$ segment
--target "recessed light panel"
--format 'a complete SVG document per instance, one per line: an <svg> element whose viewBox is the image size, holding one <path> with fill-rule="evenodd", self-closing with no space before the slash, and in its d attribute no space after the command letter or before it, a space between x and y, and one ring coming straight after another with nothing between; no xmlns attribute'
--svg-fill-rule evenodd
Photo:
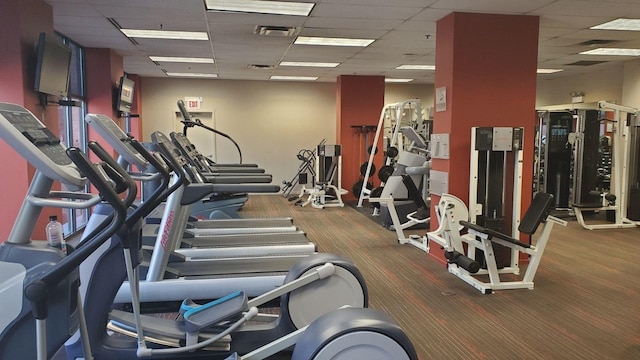
<svg viewBox="0 0 640 360"><path fill-rule="evenodd" d="M550 74L560 72L564 70L562 69L537 69L537 73L540 74Z"/></svg>
<svg viewBox="0 0 640 360"><path fill-rule="evenodd" d="M435 65L401 65L397 67L396 68L396 69L405 70L435 70Z"/></svg>
<svg viewBox="0 0 640 360"><path fill-rule="evenodd" d="M584 55L600 55L621 56L640 56L640 49L618 48L598 48L596 49L590 50L578 53Z"/></svg>
<svg viewBox="0 0 640 360"><path fill-rule="evenodd" d="M172 72L166 72L166 75L172 77L181 77L202 78L217 78L217 74L207 73L192 73Z"/></svg>
<svg viewBox="0 0 640 360"><path fill-rule="evenodd" d="M620 19L613 20L596 26L590 27L590 29L609 30L615 30L636 31L640 31L640 19L632 19L618 18Z"/></svg>
<svg viewBox="0 0 640 360"><path fill-rule="evenodd" d="M187 40L209 40L207 32L176 31L156 30L128 29L120 29L127 37L140 38L172 39Z"/></svg>
<svg viewBox="0 0 640 360"><path fill-rule="evenodd" d="M375 41L374 39L365 39L343 38L335 38L315 37L311 37L299 36L294 43L298 45L312 45L335 46L346 46L361 47L365 47Z"/></svg>
<svg viewBox="0 0 640 360"><path fill-rule="evenodd" d="M306 76L271 76L270 79L273 80L286 80L305 81L314 81L318 79L318 77Z"/></svg>
<svg viewBox="0 0 640 360"><path fill-rule="evenodd" d="M390 83L407 83L413 81L414 79L395 78L394 78L385 78L385 82Z"/></svg>
<svg viewBox="0 0 640 360"><path fill-rule="evenodd" d="M167 62L190 63L210 63L210 64L214 63L214 60L210 58L200 58L178 57L156 56L149 56L149 57L152 61L159 62Z"/></svg>
<svg viewBox="0 0 640 360"><path fill-rule="evenodd" d="M298 62L284 61L279 64L281 66L303 67L318 67L333 68L337 67L340 63L318 62Z"/></svg>
<svg viewBox="0 0 640 360"><path fill-rule="evenodd" d="M238 12L253 13L270 14L283 15L308 16L313 8L315 4L306 2L287 2L275 1L253 0L205 0L206 8L209 11L221 11Z"/></svg>

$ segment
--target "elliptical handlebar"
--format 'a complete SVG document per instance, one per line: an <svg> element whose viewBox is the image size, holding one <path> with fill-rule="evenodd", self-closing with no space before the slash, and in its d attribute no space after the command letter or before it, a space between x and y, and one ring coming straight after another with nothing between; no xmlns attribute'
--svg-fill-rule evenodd
<svg viewBox="0 0 640 360"><path fill-rule="evenodd" d="M137 188L135 183L129 174L120 166L117 163L106 151L100 144L94 141L89 141L88 146L92 151L97 156L109 166L110 170L114 171L123 178L116 181L117 189L118 189L122 186L126 186L127 194L124 202L128 208L133 202L137 194ZM110 177L115 180L115 175Z"/></svg>
<svg viewBox="0 0 640 360"><path fill-rule="evenodd" d="M146 201L141 204L127 219L127 224L131 224L146 216L156 207L170 195L174 191L180 186L174 186L167 188L170 178L170 174L166 167L167 166L172 166L169 159L162 153L158 153L161 158L167 164L165 165L161 164L159 160L135 139L131 137L131 145L161 174L162 179L161 183Z"/></svg>
<svg viewBox="0 0 640 360"><path fill-rule="evenodd" d="M25 297L31 301L33 314L36 319L46 319L48 315L47 296L51 289L58 285L62 280L76 268L105 241L123 225L125 220L127 205L120 199L102 170L90 162L86 155L80 149L73 147L66 150L67 154L76 165L80 171L99 191L103 199L109 203L114 209L114 214L108 226L85 243L85 245L72 252L49 270L31 280L26 286L24 291Z"/></svg>
<svg viewBox="0 0 640 360"><path fill-rule="evenodd" d="M168 165L162 163L150 152L136 139L129 134L129 141L133 148L137 151L164 177L169 178L170 174L166 167ZM168 160L161 154L162 158L163 158L167 164Z"/></svg>

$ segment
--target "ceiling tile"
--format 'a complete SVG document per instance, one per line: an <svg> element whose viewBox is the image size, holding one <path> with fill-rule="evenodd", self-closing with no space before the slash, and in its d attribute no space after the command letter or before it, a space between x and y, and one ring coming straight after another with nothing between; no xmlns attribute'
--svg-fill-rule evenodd
<svg viewBox="0 0 640 360"><path fill-rule="evenodd" d="M148 55L215 57L217 71L222 79L267 79L270 73L281 70L258 71L247 69L249 63L276 65L282 60L299 61L325 61L343 63L334 69L310 69L298 68L286 69L290 74L320 75L320 81L334 81L337 75L371 73L394 77L412 77L418 82L433 82L434 72L394 70L398 63L433 64L435 60L435 42L436 22L453 11L540 15L539 48L538 58L540 65L565 68L562 64L576 61L606 58L607 63L590 67L568 66L564 72L544 77L561 76L621 65L628 57L602 57L577 55L590 47L576 45L589 39L611 39L619 41L615 46L640 48L640 32L595 31L587 28L620 17L640 17L640 7L637 0L437 0L316 0L316 6L310 17L237 13L205 12L203 0L44 0L53 6L55 29L86 47L110 48L124 56L125 71L146 76L164 76L160 68L148 59ZM377 40L366 48L291 45L295 37L282 38L253 35L255 25L288 26L302 27L301 34L315 36L372 38ZM140 45L134 45L107 21L112 16L121 26L154 29L209 31L211 41L176 41L156 39L136 39ZM165 66L177 69L188 68L190 64L173 64Z"/></svg>

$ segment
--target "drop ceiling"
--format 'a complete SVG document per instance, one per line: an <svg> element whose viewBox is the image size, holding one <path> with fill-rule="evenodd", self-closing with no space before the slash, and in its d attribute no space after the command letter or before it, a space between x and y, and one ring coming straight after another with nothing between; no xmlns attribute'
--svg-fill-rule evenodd
<svg viewBox="0 0 640 360"><path fill-rule="evenodd" d="M606 47L640 48L640 31L591 30L590 27L618 18L640 18L639 0L338 0L299 0L306 2L315 2L309 17L239 13L206 12L203 0L44 0L53 7L54 29L87 48L110 48L124 57L124 71L146 77L167 77L166 72L216 73L219 79L268 80L272 75L309 76L319 77L317 81L332 82L340 75L378 75L390 78L412 78L414 83L434 83L434 70L396 70L397 65L435 65L436 21L454 11L482 13L532 15L540 16L538 68L564 69L555 74L539 74L539 78L556 78L594 72L617 66L636 57L583 55L577 53L599 46L580 44L592 40L610 40ZM376 39L368 48L294 45L295 37L254 35L255 26L296 27L299 36L346 37ZM209 41L191 41L136 38L134 43L120 32L114 22L123 28L154 29L209 32ZM165 63L150 61L149 56L205 57L214 59L214 64ZM338 66L331 68L310 68L277 66L281 61L304 62L340 62ZM590 66L578 65L592 62L600 62ZM257 69L250 65L267 65Z"/></svg>

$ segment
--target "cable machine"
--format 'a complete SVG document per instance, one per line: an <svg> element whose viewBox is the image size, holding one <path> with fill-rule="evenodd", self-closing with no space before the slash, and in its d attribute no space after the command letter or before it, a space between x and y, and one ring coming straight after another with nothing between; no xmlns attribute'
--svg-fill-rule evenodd
<svg viewBox="0 0 640 360"><path fill-rule="evenodd" d="M423 110L419 99L412 99L401 102L385 105L381 111L379 120L369 154L369 158L366 164L366 169L363 174L365 181L375 172L374 157L377 152L377 145L381 135L385 137L385 143L384 148L385 152L392 149L397 157L398 152L398 146L402 144L400 140L400 127L407 126L424 123L423 118ZM359 192L353 194L358 196L358 200L357 207L362 207L363 201L371 196L371 190L362 185ZM383 172L383 168L390 166L395 157L389 156L385 156L385 163L378 173ZM386 172L387 176L394 172L392 167L390 172Z"/></svg>
<svg viewBox="0 0 640 360"><path fill-rule="evenodd" d="M600 109L613 111L613 119L608 119L605 128L609 127L611 131L606 131L600 147L604 160L601 161L597 170L606 174L607 166L610 166L610 178L600 181L592 189L582 184L581 192L587 192L591 199L595 198L598 202L590 204L575 203L573 208L578 222L585 228L590 230L599 229L625 228L636 227L640 224L638 220L628 219L628 207L631 203L633 212L637 212L629 198L630 194L630 180L634 190L634 196L637 196L637 167L632 163L638 160L631 158L631 133L637 134L638 123L637 118L640 110L630 107L601 101L597 103ZM583 212L592 212L594 211L607 211L609 223L595 224L586 224ZM588 148L587 144L582 141L582 137L577 137L576 150L582 152ZM610 156L605 155L610 146ZM601 182L605 184L598 188ZM607 189L606 182L610 183ZM632 173L629 169L634 168Z"/></svg>
<svg viewBox="0 0 640 360"><path fill-rule="evenodd" d="M533 189L534 193L541 192L554 194L555 209L569 209L571 200L572 176L572 164L573 158L572 149L569 143L569 135L573 132L575 120L573 113L566 110L556 111L538 111L538 125L536 130L535 155Z"/></svg>

